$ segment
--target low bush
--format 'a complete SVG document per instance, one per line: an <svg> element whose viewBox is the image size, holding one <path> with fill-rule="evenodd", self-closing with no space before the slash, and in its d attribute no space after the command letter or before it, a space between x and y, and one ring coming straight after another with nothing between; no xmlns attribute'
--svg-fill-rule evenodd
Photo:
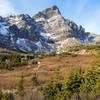
<svg viewBox="0 0 100 100"><path fill-rule="evenodd" d="M44 87L43 92L45 96L45 99L48 100L99 100L100 98L100 93L99 95L100 91L100 69L96 67L97 68L92 68L92 69L85 72L81 70L79 70L79 71L75 73L71 72L68 78L62 79L55 77L57 78L52 79L46 87Z"/></svg>
<svg viewBox="0 0 100 100"><path fill-rule="evenodd" d="M21 66L28 65L28 61L24 61L22 60L23 56L22 55L14 54L0 54L0 69L6 69L11 70L15 68L16 67Z"/></svg>

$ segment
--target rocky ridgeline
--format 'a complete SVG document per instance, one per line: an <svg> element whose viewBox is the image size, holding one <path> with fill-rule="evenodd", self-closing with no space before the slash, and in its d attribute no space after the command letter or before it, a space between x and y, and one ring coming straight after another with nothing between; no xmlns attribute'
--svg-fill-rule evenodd
<svg viewBox="0 0 100 100"><path fill-rule="evenodd" d="M82 44L84 45L100 43L100 36L94 34L88 33L90 32L85 32L85 29L81 26L79 26L72 21L69 20L64 18L61 14L57 6L52 6L52 7L42 11L31 17L29 15L21 14L20 15L5 17L7 18L0 17L0 47L12 50L20 51L25 52L38 52L42 53L57 52L61 52L65 51L68 47L71 47L76 46Z"/></svg>

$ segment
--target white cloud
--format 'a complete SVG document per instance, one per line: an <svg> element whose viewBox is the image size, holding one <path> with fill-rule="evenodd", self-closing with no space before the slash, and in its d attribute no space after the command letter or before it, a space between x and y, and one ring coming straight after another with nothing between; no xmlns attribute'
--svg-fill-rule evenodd
<svg viewBox="0 0 100 100"><path fill-rule="evenodd" d="M17 13L16 12L16 11L10 1L11 0L0 0L0 16L7 16L13 14Z"/></svg>

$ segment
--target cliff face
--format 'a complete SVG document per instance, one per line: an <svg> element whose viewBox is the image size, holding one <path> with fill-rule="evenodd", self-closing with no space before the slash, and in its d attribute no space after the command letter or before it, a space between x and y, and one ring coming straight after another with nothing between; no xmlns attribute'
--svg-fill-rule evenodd
<svg viewBox="0 0 100 100"><path fill-rule="evenodd" d="M70 47L82 44L94 44L99 42L100 40L100 36L94 35L90 33L85 32L85 30L81 25L79 26L72 21L68 20L70 19L65 19L61 14L59 10L56 6L54 6L52 7L47 9L41 12L40 12L34 16L32 18L38 23L42 26L42 31L48 35L49 35L49 37L53 40L55 44L56 50L62 52L60 51L64 51L67 47Z"/></svg>
<svg viewBox="0 0 100 100"><path fill-rule="evenodd" d="M79 26L72 21L69 20L64 18L61 14L59 10L56 6L54 6L52 7L40 12L32 17L32 18L28 15L21 14L21 15L7 17L5 18L0 17L0 47L4 48L9 49L26 52L42 52L46 53L51 52L62 52L66 50L66 48L82 44L93 44L100 43L100 36L97 36L97 35L85 32L85 29L81 26Z"/></svg>

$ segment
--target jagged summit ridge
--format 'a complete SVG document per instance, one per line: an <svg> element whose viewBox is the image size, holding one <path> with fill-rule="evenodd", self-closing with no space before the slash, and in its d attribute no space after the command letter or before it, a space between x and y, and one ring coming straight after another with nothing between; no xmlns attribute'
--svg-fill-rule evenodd
<svg viewBox="0 0 100 100"><path fill-rule="evenodd" d="M33 15L33 19L43 18L48 19L52 17L57 15L61 15L61 12L60 12L58 7L54 5L55 6L53 6L42 11L38 13L34 16Z"/></svg>
<svg viewBox="0 0 100 100"><path fill-rule="evenodd" d="M81 26L79 26L75 23L74 22L64 18L61 14L57 6L53 6L51 7L46 9L38 13L32 17L26 14L20 14L20 15L5 17L7 18L0 17L0 47L3 48L19 51L28 52L37 52L44 53L57 52L61 52L66 51L67 48L70 47L76 46L82 44L93 44L100 43L100 36L93 34L85 32L85 29Z"/></svg>

